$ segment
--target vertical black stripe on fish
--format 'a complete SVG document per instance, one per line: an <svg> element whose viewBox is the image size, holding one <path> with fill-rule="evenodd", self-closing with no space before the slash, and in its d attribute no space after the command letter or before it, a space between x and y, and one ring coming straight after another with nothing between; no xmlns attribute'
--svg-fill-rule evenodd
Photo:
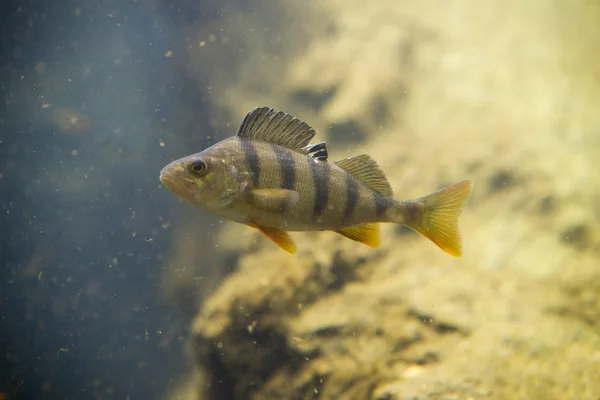
<svg viewBox="0 0 600 400"><path fill-rule="evenodd" d="M330 167L328 163L311 159L308 162L311 170L315 191L313 210L313 220L317 220L322 215L326 208L328 201L328 191L330 176Z"/></svg>
<svg viewBox="0 0 600 400"><path fill-rule="evenodd" d="M357 182L355 178L351 175L347 174L345 179L346 187L346 201L345 208L343 216L343 222L346 223L350 221L355 208L358 202L359 198L359 187Z"/></svg>
<svg viewBox="0 0 600 400"><path fill-rule="evenodd" d="M261 170L259 158L255 147L252 141L244 138L240 138L241 145L244 153L245 160L252 174L252 180L255 188L259 186Z"/></svg>
<svg viewBox="0 0 600 400"><path fill-rule="evenodd" d="M295 162L294 155L291 150L279 145L275 144L271 144L272 149L276 157L279 164L281 175L281 188L289 190L295 190L296 184L296 166Z"/></svg>
<svg viewBox="0 0 600 400"><path fill-rule="evenodd" d="M375 213L377 217L381 217L384 216L387 210L390 205L390 199L382 194L376 191L373 191L373 196L375 204Z"/></svg>

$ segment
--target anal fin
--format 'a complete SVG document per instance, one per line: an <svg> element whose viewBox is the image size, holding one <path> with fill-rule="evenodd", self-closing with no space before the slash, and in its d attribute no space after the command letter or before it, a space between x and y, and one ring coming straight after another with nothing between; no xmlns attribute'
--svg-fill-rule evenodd
<svg viewBox="0 0 600 400"><path fill-rule="evenodd" d="M267 237L288 253L296 253L296 246L295 244L287 232L280 230L276 228L254 225L252 225L256 228Z"/></svg>
<svg viewBox="0 0 600 400"><path fill-rule="evenodd" d="M376 248L380 246L380 235L379 224L375 223L364 223L360 224L351 226L336 230L335 232L344 236L352 240L363 243L371 247Z"/></svg>

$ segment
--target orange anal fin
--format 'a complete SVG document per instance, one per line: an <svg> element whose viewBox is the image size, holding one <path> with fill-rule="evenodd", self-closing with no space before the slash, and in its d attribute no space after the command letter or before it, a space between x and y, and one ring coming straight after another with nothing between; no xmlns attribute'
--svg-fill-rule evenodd
<svg viewBox="0 0 600 400"><path fill-rule="evenodd" d="M380 235L379 224L375 223L364 223L360 224L351 226L336 230L335 232L344 236L352 240L363 243L371 247L376 248L380 246Z"/></svg>
<svg viewBox="0 0 600 400"><path fill-rule="evenodd" d="M289 253L296 253L296 246L295 244L287 232L274 228L270 227L260 226L254 224L253 226L261 232L280 247Z"/></svg>

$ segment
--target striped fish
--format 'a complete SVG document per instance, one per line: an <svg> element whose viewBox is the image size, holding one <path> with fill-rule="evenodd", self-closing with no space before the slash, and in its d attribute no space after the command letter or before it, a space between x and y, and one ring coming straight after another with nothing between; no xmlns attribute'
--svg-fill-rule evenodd
<svg viewBox="0 0 600 400"><path fill-rule="evenodd" d="M178 196L203 210L257 229L286 251L294 254L296 247L287 231L331 230L353 240L375 247L380 246L379 223L388 222L403 224L422 234L451 255L461 256L461 243L457 222L463 206L469 197L472 189L471 181L463 181L447 187L427 196L411 200L394 199L390 185L376 162L366 154L328 163L326 143L308 144L316 133L309 125L283 112L263 106L248 113L235 136L226 139L199 153L176 160L162 169L160 179L165 186Z"/></svg>

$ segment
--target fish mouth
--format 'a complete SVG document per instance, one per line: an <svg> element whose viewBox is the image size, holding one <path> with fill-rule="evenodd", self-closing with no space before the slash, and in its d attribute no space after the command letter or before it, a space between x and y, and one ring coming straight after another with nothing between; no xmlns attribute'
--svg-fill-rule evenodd
<svg viewBox="0 0 600 400"><path fill-rule="evenodd" d="M180 193L184 187L181 177L178 177L178 173L181 169L181 166L177 163L171 163L163 168L160 173L159 178L162 184L170 190L176 193Z"/></svg>
<svg viewBox="0 0 600 400"><path fill-rule="evenodd" d="M162 184L168 187L169 183L170 183L170 179L169 175L168 166L167 166L163 168L160 173L159 178Z"/></svg>

